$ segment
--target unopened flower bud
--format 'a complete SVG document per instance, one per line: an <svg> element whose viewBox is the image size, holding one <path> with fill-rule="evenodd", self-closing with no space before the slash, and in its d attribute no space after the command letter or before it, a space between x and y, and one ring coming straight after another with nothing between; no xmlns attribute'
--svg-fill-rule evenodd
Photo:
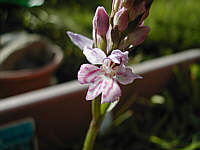
<svg viewBox="0 0 200 150"><path fill-rule="evenodd" d="M131 21L135 20L138 16L144 13L145 13L146 9L145 5L145 1L141 2L141 3L137 5L132 8L131 9L129 15Z"/></svg>
<svg viewBox="0 0 200 150"><path fill-rule="evenodd" d="M150 28L146 26L142 26L144 27L139 27L134 30L133 32L129 33L127 37L126 37L121 41L119 45L119 49L124 49L131 45L135 46L133 47L140 45L146 38L150 31Z"/></svg>
<svg viewBox="0 0 200 150"><path fill-rule="evenodd" d="M142 17L139 23L140 25L143 21L144 23L144 20L148 17L149 13L149 9L147 10L146 11Z"/></svg>
<svg viewBox="0 0 200 150"><path fill-rule="evenodd" d="M112 5L111 17L111 21L112 20L116 12L118 11L120 3L121 0L113 0Z"/></svg>
<svg viewBox="0 0 200 150"><path fill-rule="evenodd" d="M116 28L116 26L119 31L123 31L127 28L128 24L128 10L124 7L118 11L115 15L113 21L114 28Z"/></svg>
<svg viewBox="0 0 200 150"><path fill-rule="evenodd" d="M113 0L112 7L112 11L117 12L119 8L120 2L122 0Z"/></svg>
<svg viewBox="0 0 200 150"><path fill-rule="evenodd" d="M130 9L133 7L134 0L123 0L123 2L122 6L123 6L129 10Z"/></svg>
<svg viewBox="0 0 200 150"><path fill-rule="evenodd" d="M103 8L105 7L98 7L96 11L95 15L93 19L93 27L96 32L100 35L104 37L105 36L107 31L109 27L109 17L105 9Z"/></svg>

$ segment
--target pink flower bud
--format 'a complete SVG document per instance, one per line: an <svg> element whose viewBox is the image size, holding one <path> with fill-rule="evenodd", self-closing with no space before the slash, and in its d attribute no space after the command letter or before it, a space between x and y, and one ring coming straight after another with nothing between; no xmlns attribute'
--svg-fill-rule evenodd
<svg viewBox="0 0 200 150"><path fill-rule="evenodd" d="M126 37L121 41L119 45L119 49L124 49L128 47L129 45L133 45L134 47L140 45L146 38L150 31L150 28L146 26L144 26L136 28L133 32L129 33L127 37Z"/></svg>
<svg viewBox="0 0 200 150"><path fill-rule="evenodd" d="M151 9L146 10L146 11L142 17L140 21L140 23L144 22L144 20L148 17L149 13L149 10Z"/></svg>
<svg viewBox="0 0 200 150"><path fill-rule="evenodd" d="M123 0L123 6L129 10L130 9L133 7L134 0Z"/></svg>
<svg viewBox="0 0 200 150"><path fill-rule="evenodd" d="M120 9L120 5L122 5L123 1L124 0L113 0L112 7L112 11L116 12Z"/></svg>
<svg viewBox="0 0 200 150"><path fill-rule="evenodd" d="M128 24L128 10L124 7L121 9L115 14L113 22L114 28L116 28L117 27L119 31L123 31L127 28Z"/></svg>
<svg viewBox="0 0 200 150"><path fill-rule="evenodd" d="M150 31L150 28L147 26L142 26L144 27L139 27L133 32L128 35L129 36L129 40L130 40L132 45L135 46L140 45L143 41L144 43L144 41L147 37Z"/></svg>
<svg viewBox="0 0 200 150"><path fill-rule="evenodd" d="M105 36L107 31L109 27L109 17L105 9L103 8L105 7L98 7L96 11L95 15L93 19L93 27L94 29L99 35L104 36Z"/></svg>
<svg viewBox="0 0 200 150"><path fill-rule="evenodd" d="M141 2L141 3L137 5L132 8L131 9L129 14L130 18L131 21L135 20L137 17L143 13L145 13L146 9L145 5L145 1Z"/></svg>
<svg viewBox="0 0 200 150"><path fill-rule="evenodd" d="M111 19L113 19L114 16L117 11L118 11L120 3L120 0L113 0L112 5Z"/></svg>

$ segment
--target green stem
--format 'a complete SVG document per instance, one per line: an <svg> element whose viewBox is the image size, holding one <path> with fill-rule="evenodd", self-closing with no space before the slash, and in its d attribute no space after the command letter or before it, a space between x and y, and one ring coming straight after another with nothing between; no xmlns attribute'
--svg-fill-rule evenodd
<svg viewBox="0 0 200 150"><path fill-rule="evenodd" d="M93 120L92 120L90 124L89 129L86 136L84 144L83 150L92 150L94 145L97 134L99 130L99 126L96 124L97 122Z"/></svg>
<svg viewBox="0 0 200 150"><path fill-rule="evenodd" d="M83 150L92 150L94 145L95 140L100 127L102 121L100 111L100 99L98 98L92 101L92 120L89 127L85 140L83 148Z"/></svg>
<svg viewBox="0 0 200 150"><path fill-rule="evenodd" d="M93 100L92 103L92 117L94 121L98 121L99 118L101 114L100 113L100 107L101 103L100 105L100 100L101 99L97 98Z"/></svg>

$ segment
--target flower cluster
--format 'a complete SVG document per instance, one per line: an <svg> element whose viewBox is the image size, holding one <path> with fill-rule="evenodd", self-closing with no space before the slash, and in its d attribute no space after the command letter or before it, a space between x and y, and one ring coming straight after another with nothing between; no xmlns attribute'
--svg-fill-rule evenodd
<svg viewBox="0 0 200 150"><path fill-rule="evenodd" d="M128 50L142 43L146 38L150 30L148 26L144 26L144 20L148 15L152 0L113 0L111 16L108 15L104 7L98 7L96 11L95 15L93 19L93 40L90 39L82 35L68 31L67 33L70 38L74 44L78 46L83 52L87 59L91 64L83 64L80 68L78 75L78 79L81 84L89 84L89 88L87 93L86 100L92 100L101 94L101 103L112 102L119 99L121 95L121 90L118 84L119 83L126 85L131 83L137 78L142 78L139 76L134 74L131 69L125 66L128 62Z"/></svg>

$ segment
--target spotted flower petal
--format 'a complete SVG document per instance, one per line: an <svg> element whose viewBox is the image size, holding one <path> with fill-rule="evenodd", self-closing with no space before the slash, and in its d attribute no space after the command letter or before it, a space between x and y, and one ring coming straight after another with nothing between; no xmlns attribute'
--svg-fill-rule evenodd
<svg viewBox="0 0 200 150"><path fill-rule="evenodd" d="M92 48L93 44L93 41L90 39L82 35L68 31L67 32L67 33L73 43L77 46L82 50L83 50L85 46Z"/></svg>
<svg viewBox="0 0 200 150"><path fill-rule="evenodd" d="M102 93L103 89L103 80L100 79L95 82L89 85L89 88L86 96L86 100L93 100L94 99Z"/></svg>
<svg viewBox="0 0 200 150"><path fill-rule="evenodd" d="M126 68L126 71L122 73L118 73L117 76L117 78L118 82L124 85L132 83L135 79L141 79L142 77L138 75L134 74L130 68Z"/></svg>
<svg viewBox="0 0 200 150"><path fill-rule="evenodd" d="M115 63L120 64L124 64L128 63L128 51L124 52L123 52L119 50L113 50L110 56L108 57Z"/></svg>
<svg viewBox="0 0 200 150"><path fill-rule="evenodd" d="M82 64L78 73L78 81L82 84L93 83L100 79L101 78L100 75L100 71L99 73L100 69L98 67L91 64L83 64L83 66Z"/></svg>
<svg viewBox="0 0 200 150"><path fill-rule="evenodd" d="M101 102L102 104L108 102L112 102L118 99L121 95L121 90L119 86L116 81L112 78L106 78L105 80L104 78L103 87Z"/></svg>
<svg viewBox="0 0 200 150"><path fill-rule="evenodd" d="M101 64L103 63L103 59L106 58L106 54L100 49L99 48L95 48L85 47L83 52L89 62L93 64Z"/></svg>

